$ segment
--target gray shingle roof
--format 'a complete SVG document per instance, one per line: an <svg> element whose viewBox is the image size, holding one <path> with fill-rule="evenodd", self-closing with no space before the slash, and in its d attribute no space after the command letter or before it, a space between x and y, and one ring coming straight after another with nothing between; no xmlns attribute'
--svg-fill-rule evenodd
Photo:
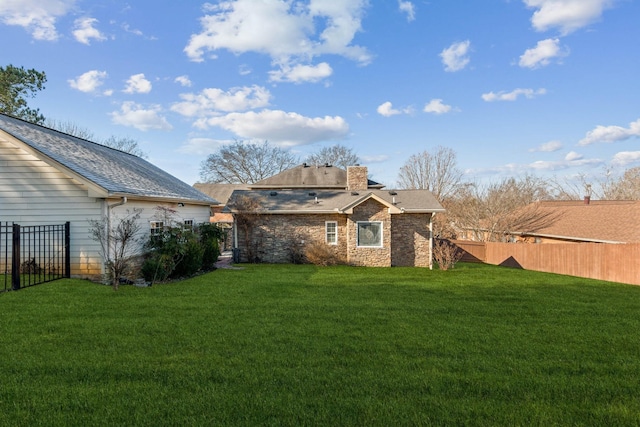
<svg viewBox="0 0 640 427"><path fill-rule="evenodd" d="M261 208L261 212L270 213L313 213L342 212L374 196L388 205L409 213L443 212L444 209L431 193L425 190L397 190L393 191L377 190L367 190L356 192L341 190L305 190L238 190L234 191L225 210L232 211L236 208L240 200L244 197L259 201Z"/></svg>
<svg viewBox="0 0 640 427"><path fill-rule="evenodd" d="M110 195L179 200L205 204L217 204L217 201L209 197L173 176L141 158L121 151L8 116L0 114L0 129L26 144L34 150L62 165L88 181L104 189Z"/></svg>
<svg viewBox="0 0 640 427"><path fill-rule="evenodd" d="M347 189L347 171L338 167L330 165L312 165L304 163L303 164L283 171L275 175L247 186L253 189L286 188ZM368 179L368 184L369 188L383 188L384 185Z"/></svg>
<svg viewBox="0 0 640 427"><path fill-rule="evenodd" d="M194 186L196 189L216 200L222 205L226 205L233 191L238 190L244 190L249 188L246 184L226 184L204 183L195 183Z"/></svg>

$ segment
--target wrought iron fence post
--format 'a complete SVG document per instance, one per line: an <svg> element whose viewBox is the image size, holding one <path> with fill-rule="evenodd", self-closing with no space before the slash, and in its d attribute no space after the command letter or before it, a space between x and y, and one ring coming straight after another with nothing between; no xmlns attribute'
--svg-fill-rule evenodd
<svg viewBox="0 0 640 427"><path fill-rule="evenodd" d="M20 225L13 223L12 236L12 246L13 244L12 253L12 289L16 290L20 289L20 232Z"/></svg>
<svg viewBox="0 0 640 427"><path fill-rule="evenodd" d="M71 278L71 270L70 247L70 223L68 220L65 224L65 267L64 278Z"/></svg>

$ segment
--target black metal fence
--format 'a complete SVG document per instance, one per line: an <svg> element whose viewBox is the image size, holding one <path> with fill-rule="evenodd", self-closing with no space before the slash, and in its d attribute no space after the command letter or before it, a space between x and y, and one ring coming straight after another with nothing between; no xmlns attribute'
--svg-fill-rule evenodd
<svg viewBox="0 0 640 427"><path fill-rule="evenodd" d="M18 224L6 222L0 222L0 291L14 290L63 278L70 278L70 222L59 225L46 225L22 226Z"/></svg>

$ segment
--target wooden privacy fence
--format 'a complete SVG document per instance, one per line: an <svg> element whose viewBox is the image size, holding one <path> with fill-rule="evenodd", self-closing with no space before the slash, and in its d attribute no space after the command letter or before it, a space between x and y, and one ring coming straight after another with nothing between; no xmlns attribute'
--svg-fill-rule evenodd
<svg viewBox="0 0 640 427"><path fill-rule="evenodd" d="M23 226L14 223L0 222L0 291L14 290L70 276L70 223L55 225L43 225Z"/></svg>
<svg viewBox="0 0 640 427"><path fill-rule="evenodd" d="M540 271L631 284L640 285L640 243L620 244L588 243L531 244L519 243L471 242L455 240L455 244L465 252L463 260L470 261L484 262L490 264L521 268L529 270Z"/></svg>

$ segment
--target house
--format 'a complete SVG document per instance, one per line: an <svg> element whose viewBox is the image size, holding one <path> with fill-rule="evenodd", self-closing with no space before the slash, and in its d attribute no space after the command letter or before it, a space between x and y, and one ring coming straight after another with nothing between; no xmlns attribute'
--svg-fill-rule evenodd
<svg viewBox="0 0 640 427"><path fill-rule="evenodd" d="M127 153L5 115L0 114L0 215L0 221L13 222L23 225L44 225L70 222L71 276L96 279L105 272L99 243L90 238L90 220L106 220L113 223L134 209L141 209L142 240L155 229L162 228L164 219L157 215L157 207L167 208L180 221L190 224L209 222L210 207L218 202L141 158Z"/></svg>
<svg viewBox="0 0 640 427"><path fill-rule="evenodd" d="M224 210L234 215L234 242L241 261L256 261L272 263L290 262L294 252L313 244L323 245L346 264L361 266L409 266L432 267L432 219L435 214L445 210L428 190L383 190L384 186L368 179L366 166L351 166L346 170L329 165L313 165L303 164L251 185L245 190L234 190Z"/></svg>
<svg viewBox="0 0 640 427"><path fill-rule="evenodd" d="M534 232L516 231L511 233L513 241L532 243L579 243L583 242L606 243L640 243L640 201L620 200L598 200L594 201L585 196L584 200L558 201L540 201L538 209L540 213L555 217L553 221Z"/></svg>
<svg viewBox="0 0 640 427"><path fill-rule="evenodd" d="M228 251L232 249L233 239L232 228L233 230L233 215L228 212L222 212L234 190L243 190L249 188L244 184L224 184L202 183L195 183L193 187L216 200L219 204L212 206L211 211L210 222L216 224L223 230L224 234L220 249L223 251Z"/></svg>

